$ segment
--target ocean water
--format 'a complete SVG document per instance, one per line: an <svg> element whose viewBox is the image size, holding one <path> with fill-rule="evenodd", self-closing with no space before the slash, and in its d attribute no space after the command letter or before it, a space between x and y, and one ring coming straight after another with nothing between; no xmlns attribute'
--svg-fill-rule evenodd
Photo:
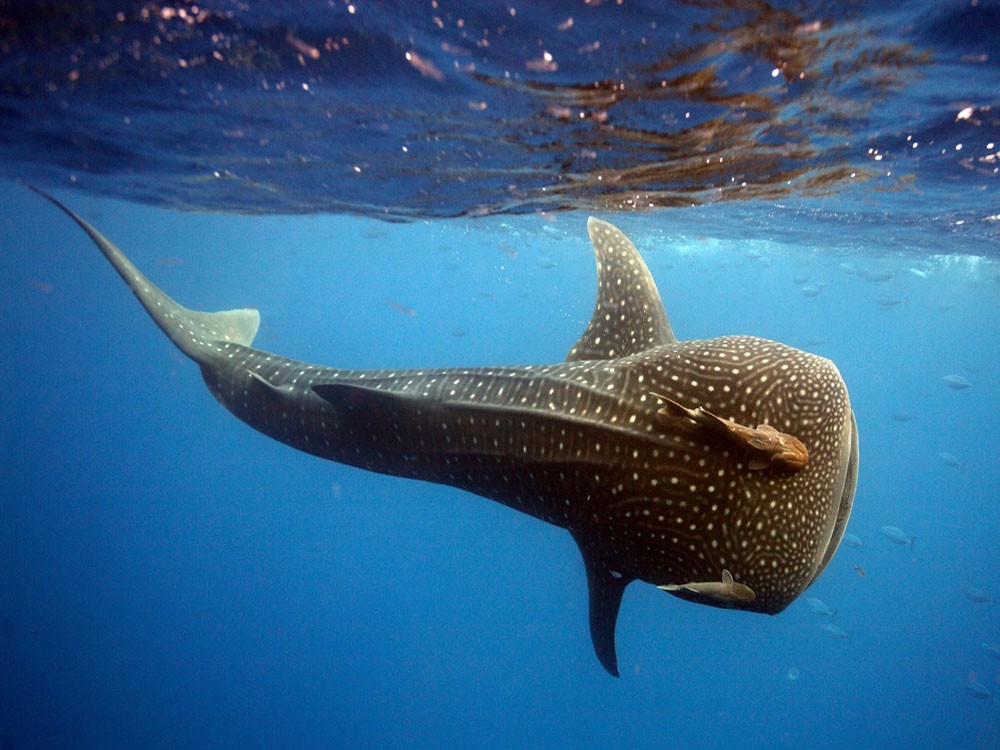
<svg viewBox="0 0 1000 750"><path fill-rule="evenodd" d="M1000 439L996 426L1000 373L1000 191L999 4L913 1L886 10L864 4L644 3L357 3L233 4L0 4L0 345L0 745L4 748L207 747L1000 748L1000 544ZM860 476L846 541L813 587L777 617L696 606L637 581L627 590L616 630L621 679L609 677L594 656L587 625L587 586L579 551L567 532L456 489L363 472L296 452L249 429L218 406L193 365L159 332L86 237L25 183L50 190L119 245L165 291L192 309L260 308L259 348L344 369L552 363L561 361L589 321L597 285L585 218L591 213L617 223L636 243L653 273L679 339L739 333L768 337L833 359L848 384L861 438ZM896 545L882 527L898 527L913 543Z"/></svg>

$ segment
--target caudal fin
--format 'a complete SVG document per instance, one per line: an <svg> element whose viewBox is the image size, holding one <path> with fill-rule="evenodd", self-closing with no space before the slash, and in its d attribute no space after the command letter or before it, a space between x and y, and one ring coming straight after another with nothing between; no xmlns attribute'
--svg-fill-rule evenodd
<svg viewBox="0 0 1000 750"><path fill-rule="evenodd" d="M254 309L240 309L208 313L190 310L178 304L143 275L118 248L86 221L54 197L32 186L27 187L48 200L65 213L85 231L121 276L155 322L186 355L198 361L209 344L223 342L251 345L259 326L259 312Z"/></svg>

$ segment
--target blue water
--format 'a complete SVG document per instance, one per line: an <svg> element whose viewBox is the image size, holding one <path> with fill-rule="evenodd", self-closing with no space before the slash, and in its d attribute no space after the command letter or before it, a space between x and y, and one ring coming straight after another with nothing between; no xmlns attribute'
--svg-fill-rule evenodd
<svg viewBox="0 0 1000 750"><path fill-rule="evenodd" d="M273 168L275 203L205 181L182 166L220 152L209 142L175 143L176 162L143 163L141 138L126 142L111 124L121 118L97 114L121 79L100 81L66 99L66 120L32 119L25 113L61 111L49 94L19 90L31 72L22 64L2 92L6 157L0 182L0 740L3 748L106 747L1000 748L998 701L976 698L970 680L1000 697L1000 660L982 645L1000 642L1000 437L995 427L1000 388L997 3L909 3L890 14L858 6L849 21L892 31L913 55L926 57L870 113L843 121L844 133L807 118L811 143L824 143L802 168L816 175L829 160L894 173L857 186L847 177L829 182L824 194L794 190L715 200L701 192L689 207L602 212L635 240L655 276L676 333L683 340L741 332L776 339L834 359L850 390L861 436L861 471L849 529L864 545L843 546L808 593L777 617L711 609L666 596L641 583L628 587L616 632L622 679L609 678L594 657L587 622L586 580L576 545L566 532L455 489L371 474L323 462L262 437L223 411L205 389L196 367L170 346L79 229L13 178L40 181L128 252L135 262L180 303L209 310L253 305L262 311L258 346L283 355L339 367L427 367L560 362L589 320L596 287L585 214L619 195L583 191L536 204L530 188L561 179L549 152L511 206L510 192L483 178L451 190L436 204L413 199L426 186L409 174L364 183L364 207L343 205L352 175L323 172L324 192L294 168L295 156ZM370 86L355 89L352 114L334 113L356 125L381 106L389 83L410 84L413 65L386 66ZM97 164L93 133L67 129L74 116L106 117L103 141L137 153ZM240 32L284 41L292 21L259 13L242 17ZM24 34L3 63L61 60L56 51L41 46L35 59ZM555 25L571 14L554 4L538 4L531 22ZM382 31L400 50L414 43L398 14ZM642 67L642 47L625 47L614 65ZM879 529L891 524L913 537L913 547L895 545ZM618 105L615 117L650 117L644 101ZM818 597L837 613L833 619L810 610L805 597ZM178 78L127 79L174 92ZM525 29L505 53L538 47ZM389 3L367 16L369 26L392 16ZM181 107L176 127L206 122ZM958 374L972 385L958 391L942 380ZM409 224L378 222L373 215L410 216ZM847 95L853 71L828 89ZM564 65L562 85L587 73ZM182 210L224 206L247 215ZM220 118L247 118L245 110L223 108ZM637 173L623 173L630 190L642 189ZM699 174L710 193L721 173ZM675 196L678 183L645 186ZM627 161L612 138L606 156ZM837 638L824 625L837 624L848 637Z"/></svg>

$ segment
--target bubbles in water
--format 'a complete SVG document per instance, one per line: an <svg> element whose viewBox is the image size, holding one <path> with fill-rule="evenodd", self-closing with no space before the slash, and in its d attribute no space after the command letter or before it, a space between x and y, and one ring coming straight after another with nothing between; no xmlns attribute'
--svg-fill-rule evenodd
<svg viewBox="0 0 1000 750"><path fill-rule="evenodd" d="M800 676L800 670L796 667L793 666L788 668L786 675L786 679L789 681L797 681Z"/></svg>

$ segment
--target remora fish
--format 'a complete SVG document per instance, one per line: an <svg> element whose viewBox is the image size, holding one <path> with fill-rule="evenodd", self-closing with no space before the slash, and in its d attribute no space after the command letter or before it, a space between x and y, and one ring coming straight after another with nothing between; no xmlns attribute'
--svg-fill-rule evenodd
<svg viewBox="0 0 1000 750"><path fill-rule="evenodd" d="M59 201L42 193L90 236L166 335L199 366L208 388L229 411L260 432L300 450L368 470L447 484L476 493L568 530L582 551L589 586L591 635L597 656L609 673L618 676L614 629L624 589L635 579L662 586L678 581L721 581L732 570L752 596L708 597L682 587L672 594L709 605L775 614L787 607L825 568L839 545L852 507L858 468L857 429L844 382L832 361L750 335L678 342L649 271L631 241L613 225L591 217L587 223L598 267L598 295L592 319L563 364L452 369L350 371L298 362L252 348L260 317L252 308L209 313L184 309L155 286L103 235ZM770 449L751 446L749 437L758 433L765 424L800 442L809 452L803 465L766 465ZM662 411L662 396L698 411L695 420ZM743 429L719 429L723 421Z"/></svg>
<svg viewBox="0 0 1000 750"><path fill-rule="evenodd" d="M667 584L658 586L662 591L675 592L683 590L697 594L707 600L713 600L721 602L749 602L755 600L755 592L748 587L734 580L730 571L723 569L721 581L691 582L684 584Z"/></svg>

